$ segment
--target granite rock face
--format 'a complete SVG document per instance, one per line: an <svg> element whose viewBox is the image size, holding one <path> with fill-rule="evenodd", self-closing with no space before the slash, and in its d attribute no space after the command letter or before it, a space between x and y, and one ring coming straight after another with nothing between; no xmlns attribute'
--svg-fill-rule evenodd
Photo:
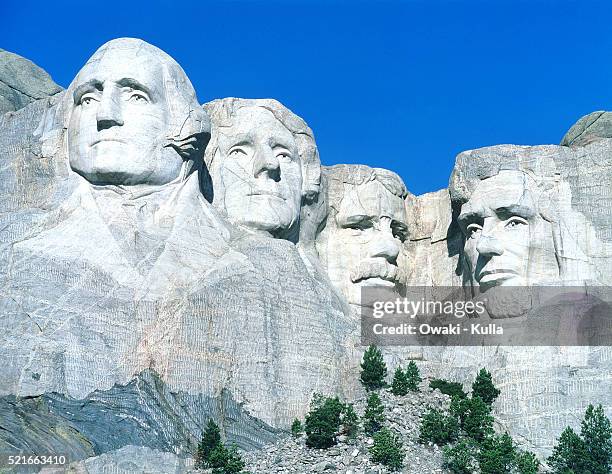
<svg viewBox="0 0 612 474"><path fill-rule="evenodd" d="M64 92L48 93L17 111L0 116L0 363L0 452L64 449L76 462L74 472L101 472L106 464L120 472L126 455L153 459L153 469L182 472L208 418L215 418L226 438L249 450L279 438L295 417L303 417L314 391L356 399L363 394L359 384L361 291L369 286L383 287L400 296L415 285L483 295L506 285L604 287L612 276L612 222L610 218L612 179L612 143L601 115L581 120L567 135L562 146L494 146L459 154L447 189L414 197L396 173L363 165L321 166L313 132L302 119L275 100L226 98L201 105L183 69L164 52L138 39L118 39L100 47ZM609 412L612 367L609 347L418 347L387 347L384 354L391 367L417 359L424 374L470 383L480 367L491 369L502 394L495 406L499 419L523 445L544 455L566 424L574 425L588 403L602 403Z"/></svg>
<svg viewBox="0 0 612 474"><path fill-rule="evenodd" d="M599 138L612 138L612 113L605 111L595 111L579 119L570 129L562 139L560 144L563 146L578 146L585 145Z"/></svg>
<svg viewBox="0 0 612 474"><path fill-rule="evenodd" d="M31 102L51 96L60 92L62 88L53 82L50 76L42 69L30 61L13 53L0 49L0 114L21 109Z"/></svg>

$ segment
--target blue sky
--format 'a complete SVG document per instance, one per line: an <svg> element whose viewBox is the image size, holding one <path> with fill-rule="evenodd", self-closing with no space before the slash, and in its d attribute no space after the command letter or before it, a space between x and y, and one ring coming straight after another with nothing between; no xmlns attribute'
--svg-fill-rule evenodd
<svg viewBox="0 0 612 474"><path fill-rule="evenodd" d="M529 144L558 143L565 132L579 117L592 111L612 108L612 2L522 0L454 1L254 1L180 2L160 1L134 2L39 2L3 0L0 9L0 47L27 57L45 69L65 88L86 60L104 41L121 36L139 37L165 50L181 64L194 84L201 102L223 97L275 97L305 119L314 130L323 164L360 163L388 168L400 173L412 193L419 194L446 187L456 154L463 150L504 143Z"/></svg>

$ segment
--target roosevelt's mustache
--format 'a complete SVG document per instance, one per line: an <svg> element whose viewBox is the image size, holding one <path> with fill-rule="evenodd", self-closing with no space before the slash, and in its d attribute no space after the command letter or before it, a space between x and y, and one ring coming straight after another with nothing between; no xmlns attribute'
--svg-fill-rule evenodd
<svg viewBox="0 0 612 474"><path fill-rule="evenodd" d="M400 282L400 272L397 266L389 263L383 259L363 260L351 273L350 277L352 282L356 283L362 280L370 278L379 278L396 283Z"/></svg>

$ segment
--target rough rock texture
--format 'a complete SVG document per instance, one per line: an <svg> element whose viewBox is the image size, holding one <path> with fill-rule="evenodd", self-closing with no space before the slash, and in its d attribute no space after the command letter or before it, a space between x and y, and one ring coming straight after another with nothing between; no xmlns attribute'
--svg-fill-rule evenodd
<svg viewBox="0 0 612 474"><path fill-rule="evenodd" d="M74 466L102 473L106 464L120 472L125 458L157 456L146 448L163 451L151 469L182 469L208 418L217 420L228 439L249 450L276 439L295 417L304 416L313 392L336 393L350 399L363 395L358 384L360 287L372 282L402 294L408 284L486 292L509 281L519 285L600 286L612 280L612 235L612 144L603 114L580 121L560 146L521 147L508 144L460 153L447 190L412 197L396 174L362 165L342 165L321 169L312 130L298 117L274 100L225 99L200 106L190 81L174 59L140 40L120 39L101 47L65 92L45 97L0 118L0 425L0 453L64 448L76 460L97 456ZM602 403L609 414L612 365L609 347L401 347L384 350L390 366L419 358L425 374L469 383L479 367L487 366L503 393L494 405L501 421L526 448L545 454L566 424L576 426L588 403Z"/></svg>
<svg viewBox="0 0 612 474"><path fill-rule="evenodd" d="M578 146L584 145L599 138L612 138L612 113L605 111L595 111L579 119L568 131L561 141L561 146L569 146L573 145Z"/></svg>
<svg viewBox="0 0 612 474"><path fill-rule="evenodd" d="M30 61L13 53L0 49L0 114L21 109L33 101L57 94L63 89L52 81L50 76L42 69Z"/></svg>

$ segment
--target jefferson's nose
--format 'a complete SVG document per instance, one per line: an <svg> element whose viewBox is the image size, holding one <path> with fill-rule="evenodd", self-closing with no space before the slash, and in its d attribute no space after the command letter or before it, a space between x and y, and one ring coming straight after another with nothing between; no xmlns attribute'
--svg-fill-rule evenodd
<svg viewBox="0 0 612 474"><path fill-rule="evenodd" d="M280 181L280 165L279 161L270 147L264 147L260 148L257 148L254 158L254 175L256 178L264 173L271 179L275 181Z"/></svg>
<svg viewBox="0 0 612 474"><path fill-rule="evenodd" d="M500 241L496 238L492 236L488 235L481 235L479 239L477 244L476 249L481 256L488 257L498 256L503 255L504 249Z"/></svg>
<svg viewBox="0 0 612 474"><path fill-rule="evenodd" d="M390 233L384 232L378 232L374 241L370 243L370 255L372 258L379 257L385 258L390 264L396 264L398 255L400 251L400 247L397 241Z"/></svg>
<svg viewBox="0 0 612 474"><path fill-rule="evenodd" d="M118 91L105 89L102 95L96 118L97 120L97 126L98 130L107 129L116 126L122 126L124 123L122 116L121 106Z"/></svg>

